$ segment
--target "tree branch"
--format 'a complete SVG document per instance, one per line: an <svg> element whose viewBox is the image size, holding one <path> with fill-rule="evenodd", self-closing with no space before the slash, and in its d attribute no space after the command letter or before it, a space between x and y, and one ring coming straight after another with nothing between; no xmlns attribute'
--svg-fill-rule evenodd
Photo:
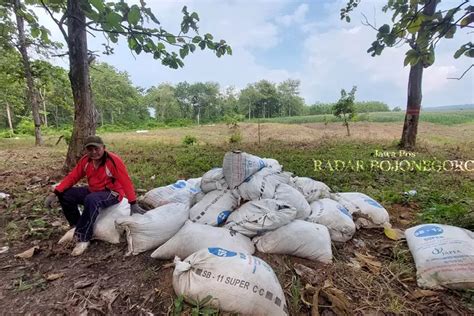
<svg viewBox="0 0 474 316"><path fill-rule="evenodd" d="M170 43L164 36L150 32L141 31L137 31L127 27L128 26L120 25L127 30L127 32L123 31L110 30L106 30L97 28L90 25L87 25L88 28L95 31L107 33L117 34L125 36L132 35L130 36L135 37L135 35L143 35L151 37L155 37L169 44L170 45L178 47L183 47L183 45L182 44L174 43ZM190 40L193 38L189 36L181 36L179 37L184 38Z"/></svg>
<svg viewBox="0 0 474 316"><path fill-rule="evenodd" d="M66 13L62 16L60 20L57 20L44 2L43 0L40 0L43 8L45 9L52 19L58 26L66 42L68 42L68 37L66 32L63 27L63 25L64 21L67 16Z"/></svg>
<svg viewBox="0 0 474 316"><path fill-rule="evenodd" d="M364 17L365 21L366 22L362 21L361 22L362 25L371 27L372 29L378 32L378 29L373 25L369 22L367 16L363 13L360 14Z"/></svg>
<svg viewBox="0 0 474 316"><path fill-rule="evenodd" d="M56 54L50 55L53 57L61 57L68 56L69 54L69 52L64 52L66 53Z"/></svg>
<svg viewBox="0 0 474 316"><path fill-rule="evenodd" d="M439 41L446 35L450 28L451 27L447 28L446 29L443 33L441 33L437 36L433 38L430 42L433 46L436 46ZM465 0L465 1L456 7L456 10L460 9L462 6L470 2L468 1L470 0ZM466 15L462 15L457 21L450 25L452 26L456 26L458 22L460 22L463 18Z"/></svg>
<svg viewBox="0 0 474 316"><path fill-rule="evenodd" d="M461 76L457 78L453 77L448 77L447 79L461 80L464 76L470 69L474 67L474 64L470 64L472 65L466 69Z"/></svg>

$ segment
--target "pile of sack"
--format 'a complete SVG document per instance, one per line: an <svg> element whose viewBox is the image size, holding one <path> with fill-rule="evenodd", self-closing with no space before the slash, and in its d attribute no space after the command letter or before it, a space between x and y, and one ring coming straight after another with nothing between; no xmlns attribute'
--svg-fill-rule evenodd
<svg viewBox="0 0 474 316"><path fill-rule="evenodd" d="M176 266L173 278L173 285L177 294L195 302L211 296L210 304L225 311L247 314L288 314L283 291L271 267L262 260L253 256L255 248L264 253L292 255L329 264L332 260L331 241L345 242L351 239L358 227L380 227L389 222L389 214L379 203L362 193L333 193L325 183L305 177L296 177L284 170L277 160L258 157L247 153L235 151L225 154L222 167L209 170L200 178L180 180L173 184L153 189L145 194L141 202L153 208L146 213L119 217L114 219L116 233L125 232L128 248L127 255L135 255L148 250L154 250L150 256L159 259L175 259ZM247 304L240 304L242 298Z"/></svg>

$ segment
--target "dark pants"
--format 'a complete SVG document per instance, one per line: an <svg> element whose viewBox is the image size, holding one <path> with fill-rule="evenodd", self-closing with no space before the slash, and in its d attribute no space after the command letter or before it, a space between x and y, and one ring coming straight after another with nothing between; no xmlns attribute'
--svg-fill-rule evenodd
<svg viewBox="0 0 474 316"><path fill-rule="evenodd" d="M113 192L109 191L90 192L87 187L72 187L59 196L59 201L65 216L71 226L76 226L75 237L82 242L88 241L92 238L93 232L93 227L101 208L105 208L115 204L119 203L118 197ZM84 209L81 215L78 209L78 204L84 205Z"/></svg>

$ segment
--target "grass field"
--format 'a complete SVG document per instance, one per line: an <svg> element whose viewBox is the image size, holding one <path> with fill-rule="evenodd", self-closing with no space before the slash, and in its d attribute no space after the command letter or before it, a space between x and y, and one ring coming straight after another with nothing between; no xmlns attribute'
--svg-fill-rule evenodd
<svg viewBox="0 0 474 316"><path fill-rule="evenodd" d="M289 171L298 176L309 176L326 183L335 191L356 191L366 193L380 202L389 211L393 226L404 229L418 223L439 222L474 229L474 171L391 171L378 169L357 171L349 169L331 170L328 166L316 171L314 160L329 161L388 161L394 163L404 157L386 158L376 157L376 151L400 155L396 146L402 126L401 122L376 123L368 122L355 122L352 126L352 137L346 137L344 127L339 123L313 123L295 124L265 123L260 126L260 145L257 124L240 123L241 143L231 144L228 140L233 131L223 124L154 130L146 133L110 133L102 135L109 149L121 155L125 161L137 189L144 191L182 179L201 176L207 170L221 165L225 151L238 148L262 157L275 158ZM86 257L72 260L68 255L69 249L56 249L54 243L64 231L62 226L54 226L50 223L64 220L58 210L48 211L41 206L49 185L60 179L60 171L67 146L62 142L55 147L57 136L48 136L44 147L35 149L33 137L0 140L0 192L7 192L13 197L8 202L0 199L0 205L5 211L0 214L0 245L10 245L10 253L0 255L4 263L4 281L0 288L0 304L12 312L52 312L59 301L73 302L67 312L74 313L81 307L95 301L92 289L78 290L69 287L86 273L101 280L102 274L111 275L111 280L101 281L101 287L117 287L116 282L122 284L118 289L121 294L112 308L115 313L165 313L177 307L171 284L171 270L163 265L170 262L150 261L148 253L127 259L121 259L121 248L95 243ZM382 230L360 230L351 242L334 246L335 263L329 268L301 259L260 254L275 270L286 294L291 315L307 315L312 308L300 299L307 296L304 279L294 273L293 265L301 263L326 276L349 299L355 314L362 314L380 311L395 314L420 314L439 313L470 314L474 305L474 293L469 291L444 291L431 293L429 297L412 295L418 291L415 281L415 267L405 242L388 240ZM474 124L470 122L459 124L437 124L422 121L419 128L418 148L409 160L453 160L466 161L474 159ZM365 268L360 269L350 265L355 252L363 253L382 265L377 275ZM12 255L37 244L44 250L34 259L25 263ZM62 270L67 276L52 283L45 279L47 274ZM187 134L197 138L197 145L185 145L181 142ZM120 272L121 280L116 280L108 271ZM416 196L406 196L404 192L416 189ZM30 302L38 309L32 310L23 302ZM150 293L154 299L144 300L145 293Z"/></svg>

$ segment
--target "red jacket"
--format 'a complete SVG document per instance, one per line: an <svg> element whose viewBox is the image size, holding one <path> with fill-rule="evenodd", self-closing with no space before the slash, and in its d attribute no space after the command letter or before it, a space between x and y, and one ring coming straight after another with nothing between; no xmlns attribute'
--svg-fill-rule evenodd
<svg viewBox="0 0 474 316"><path fill-rule="evenodd" d="M116 191L119 195L119 200L120 202L125 195L131 204L136 203L136 197L134 187L123 162L119 156L110 152L104 152L104 157L97 169L95 168L92 160L86 155L81 158L75 167L61 182L55 189L57 192L61 193L70 188L86 175L87 178L89 191L94 192L107 190Z"/></svg>

